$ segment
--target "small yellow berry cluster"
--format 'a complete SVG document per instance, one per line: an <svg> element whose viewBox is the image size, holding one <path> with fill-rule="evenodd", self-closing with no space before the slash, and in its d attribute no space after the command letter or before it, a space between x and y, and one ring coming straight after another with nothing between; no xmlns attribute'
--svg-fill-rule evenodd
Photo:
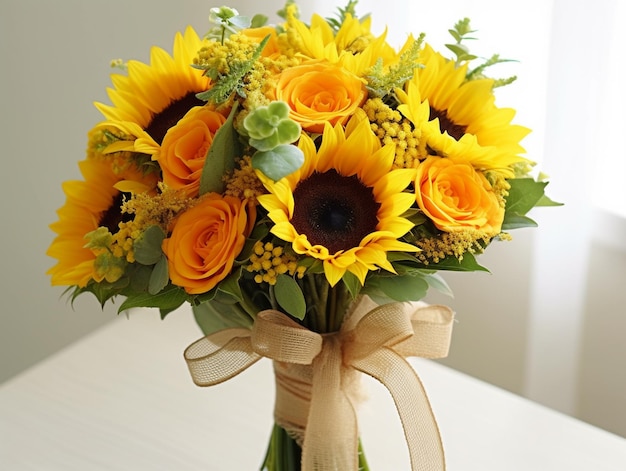
<svg viewBox="0 0 626 471"><path fill-rule="evenodd" d="M226 187L225 194L239 198L243 200L246 199L252 202L256 202L256 197L266 192L254 169L252 167L250 157L245 157L239 161L239 168L236 168L226 182Z"/></svg>
<svg viewBox="0 0 626 471"><path fill-rule="evenodd" d="M484 232L471 229L466 229L453 232L446 233L439 237L422 238L415 243L421 250L416 256L420 261L426 265L433 263L438 263L448 256L455 256L459 261L463 260L464 253L481 253L483 249L495 235Z"/></svg>
<svg viewBox="0 0 626 471"><path fill-rule="evenodd" d="M420 130L414 127L409 120L402 116L400 112L394 110L386 104L379 98L374 98L368 100L363 107L371 124L371 129L383 145L392 144L396 144L396 151L394 163L394 168L411 168L415 166L416 162L421 156L425 155L425 149L420 148L420 140L421 134Z"/></svg>
<svg viewBox="0 0 626 471"><path fill-rule="evenodd" d="M295 255L285 252L283 247L275 246L270 242L264 243L258 240L254 247L253 254L250 258L250 262L246 268L249 273L256 273L254 278L255 282L259 284L265 282L271 285L275 285L278 274L286 274L302 278L306 269L305 267L297 265L297 261Z"/></svg>

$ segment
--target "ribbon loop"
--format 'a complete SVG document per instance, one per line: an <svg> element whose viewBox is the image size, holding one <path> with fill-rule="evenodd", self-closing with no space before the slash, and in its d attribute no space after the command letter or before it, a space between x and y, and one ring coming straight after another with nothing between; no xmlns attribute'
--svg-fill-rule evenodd
<svg viewBox="0 0 626 471"><path fill-rule="evenodd" d="M211 386L228 380L237 375L259 360L261 356L253 351L250 340L250 330L241 328L232 328L223 330L202 338L192 344L185 350L184 355L194 383L199 386Z"/></svg>
<svg viewBox="0 0 626 471"><path fill-rule="evenodd" d="M350 313L340 332L322 335L308 330L280 312L271 310L260 312L251 331L243 329L226 329L199 340L186 349L185 356L195 383L202 386L217 384L234 376L264 356L273 360L277 387L275 411L275 421L302 444L302 471L357 471L358 430L354 403L356 378L360 371L380 381L390 391L404 429L413 471L439 471L445 469L443 448L437 424L421 381L405 357L441 358L448 353L453 321L453 312L445 306L427 306L417 303L394 303L376 307L365 297Z"/></svg>

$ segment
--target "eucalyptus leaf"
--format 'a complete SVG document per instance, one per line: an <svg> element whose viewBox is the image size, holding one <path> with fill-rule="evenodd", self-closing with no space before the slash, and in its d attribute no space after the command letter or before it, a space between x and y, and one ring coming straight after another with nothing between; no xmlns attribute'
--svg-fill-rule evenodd
<svg viewBox="0 0 626 471"><path fill-rule="evenodd" d="M147 228L139 239L135 241L133 248L136 262L145 265L152 265L158 262L161 258L163 254L161 246L166 235L162 229L156 225L154 225Z"/></svg>
<svg viewBox="0 0 626 471"><path fill-rule="evenodd" d="M296 318L302 320L306 313L306 303L304 295L298 283L290 276L285 274L277 275L277 281L274 287L274 291L277 302L287 313Z"/></svg>
<svg viewBox="0 0 626 471"><path fill-rule="evenodd" d="M259 151L254 154L252 158L252 167L260 171L269 178L276 181L294 172L300 168L304 162L304 154L299 148L293 145L285 144L278 146L271 150L267 151Z"/></svg>
<svg viewBox="0 0 626 471"><path fill-rule="evenodd" d="M160 260L155 264L150 277L148 287L148 292L152 295L156 295L163 289L168 285L169 279L168 264L166 256L162 254Z"/></svg>
<svg viewBox="0 0 626 471"><path fill-rule="evenodd" d="M239 102L235 102L226 121L217 131L207 154L204 164L200 180L200 187L199 191L200 195L211 192L222 193L224 189L224 175L234 170L235 164L235 158L239 153L239 147L238 136L233 126L233 122Z"/></svg>

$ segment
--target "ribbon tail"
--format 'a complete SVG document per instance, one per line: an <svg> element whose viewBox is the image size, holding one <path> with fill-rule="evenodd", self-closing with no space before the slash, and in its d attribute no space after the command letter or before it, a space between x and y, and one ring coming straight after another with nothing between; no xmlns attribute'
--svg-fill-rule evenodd
<svg viewBox="0 0 626 471"><path fill-rule="evenodd" d="M330 338L319 356L315 358L313 365L313 375L311 401L302 449L302 471L324 471L331 470L358 471L358 430L355 410L352 403L342 388L342 365L341 348L337 338Z"/></svg>
<svg viewBox="0 0 626 471"><path fill-rule="evenodd" d="M252 347L250 336L250 330L241 328L234 328L223 330L202 338L193 343L185 350L184 355L186 361L194 383L199 386L211 386L226 381L239 374L260 359L261 355L255 353Z"/></svg>
<svg viewBox="0 0 626 471"><path fill-rule="evenodd" d="M409 449L412 471L440 471L445 470L445 458L439 429L425 390L417 374L411 366L404 358L387 347L373 352L370 356L352 362L352 366L380 381L389 391L395 403L401 422Z"/></svg>

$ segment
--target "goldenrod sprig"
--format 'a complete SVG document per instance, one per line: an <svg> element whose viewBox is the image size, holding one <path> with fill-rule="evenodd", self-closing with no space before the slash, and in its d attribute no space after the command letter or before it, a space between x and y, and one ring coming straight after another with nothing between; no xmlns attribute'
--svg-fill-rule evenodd
<svg viewBox="0 0 626 471"><path fill-rule="evenodd" d="M370 97L383 98L392 93L397 88L402 88L405 83L412 78L417 68L420 67L419 61L419 57L425 35L422 33L411 45L407 50L402 53L397 64L387 69L383 66L383 59L378 59L374 66L370 68L366 76L367 83L367 87Z"/></svg>
<svg viewBox="0 0 626 471"><path fill-rule="evenodd" d="M228 74L217 74L216 81L214 85L208 90L197 94L197 98L201 100L217 104L221 104L227 101L233 93L237 93L241 97L245 98L245 87L244 78L253 68L260 57L263 49L269 40L269 35L261 41L251 57L244 61L237 61L230 64L230 69ZM205 72L209 75L213 72L205 68ZM202 69L202 66L195 66Z"/></svg>

